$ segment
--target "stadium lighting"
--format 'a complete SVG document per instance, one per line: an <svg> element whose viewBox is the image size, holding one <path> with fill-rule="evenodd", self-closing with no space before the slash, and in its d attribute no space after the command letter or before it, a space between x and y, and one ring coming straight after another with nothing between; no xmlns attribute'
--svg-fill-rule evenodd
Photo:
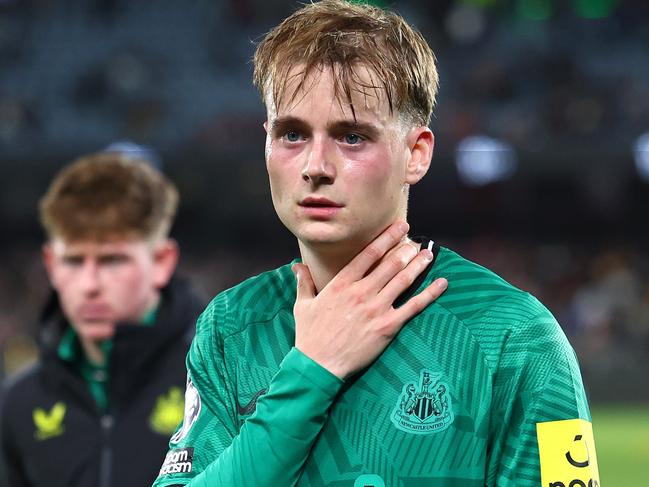
<svg viewBox="0 0 649 487"><path fill-rule="evenodd" d="M505 180L512 176L516 169L517 162L515 153L511 145L503 141L483 135L468 136L460 142L456 151L456 164L459 177L462 182L469 186L481 186Z"/></svg>
<svg viewBox="0 0 649 487"><path fill-rule="evenodd" d="M458 4L453 7L445 19L445 27L450 37L456 42L469 44L478 40L485 32L487 21L483 10L475 6L467 4Z"/></svg>
<svg viewBox="0 0 649 487"><path fill-rule="evenodd" d="M639 175L644 181L649 181L649 131L640 136L636 141L634 148L635 164Z"/></svg>

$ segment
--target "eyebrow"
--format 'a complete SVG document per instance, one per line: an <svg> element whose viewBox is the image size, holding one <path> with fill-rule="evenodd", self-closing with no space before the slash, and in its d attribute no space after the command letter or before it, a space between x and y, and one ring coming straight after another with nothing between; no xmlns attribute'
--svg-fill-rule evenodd
<svg viewBox="0 0 649 487"><path fill-rule="evenodd" d="M297 117L292 117L281 117L276 119L271 122L271 132L276 135L278 134L282 134L290 130L296 130L294 129L304 130L308 129L308 125Z"/></svg>
<svg viewBox="0 0 649 487"><path fill-rule="evenodd" d="M327 127L328 132L336 134L355 132L359 132L370 138L377 138L380 132L379 128L370 123L346 120L339 120L328 124ZM306 131L310 130L310 126L300 118L288 116L286 117L280 117L274 120L271 124L271 130L273 134L280 134L290 130L299 130Z"/></svg>

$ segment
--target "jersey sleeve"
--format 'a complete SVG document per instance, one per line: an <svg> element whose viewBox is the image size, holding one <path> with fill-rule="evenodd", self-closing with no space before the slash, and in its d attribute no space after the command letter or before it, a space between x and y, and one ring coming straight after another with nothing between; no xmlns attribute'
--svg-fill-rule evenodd
<svg viewBox="0 0 649 487"><path fill-rule="evenodd" d="M494 379L490 437L492 438L488 460L488 485L505 486L527 485L532 486L569 484L574 479L586 479L584 485L588 485L588 479L599 479L592 435L591 418L576 356L565 335L552 315L544 307L544 311L511 332L506 341ZM591 459L586 466L571 468L566 454L572 450L583 464L587 455ZM548 425L558 433L551 438L541 433Z"/></svg>
<svg viewBox="0 0 649 487"><path fill-rule="evenodd" d="M228 370L222 342L215 333L215 323L207 323L204 316L199 319L197 332L187 358L188 377L185 398L185 414L183 422L170 441L169 449L154 487L184 485L195 487L280 485L285 486L295 485L315 439L325 423L329 409L342 384L341 380L294 348L285 357L269 385L267 393L259 398L255 413L239 427L235 398L236 378Z"/></svg>

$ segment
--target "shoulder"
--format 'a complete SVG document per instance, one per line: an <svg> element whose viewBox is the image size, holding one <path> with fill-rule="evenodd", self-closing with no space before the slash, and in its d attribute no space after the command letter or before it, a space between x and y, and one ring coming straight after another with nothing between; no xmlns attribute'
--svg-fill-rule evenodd
<svg viewBox="0 0 649 487"><path fill-rule="evenodd" d="M467 323L483 321L486 316L495 316L502 315L510 323L520 323L539 315L549 315L549 311L534 296L514 286L492 271L476 263L471 261L448 249L441 247L439 257L435 264L436 274L447 278L449 282L448 290L439 300L447 310L451 312Z"/></svg>
<svg viewBox="0 0 649 487"><path fill-rule="evenodd" d="M223 338L243 330L250 324L269 320L281 310L293 306L295 299L295 280L289 264L250 278L233 287L222 292L213 299L198 319L196 335L208 334L212 335L216 333Z"/></svg>
<svg viewBox="0 0 649 487"><path fill-rule="evenodd" d="M466 327L490 360L496 360L508 342L517 337L530 343L541 340L547 342L549 340L562 347L569 346L563 332L551 312L533 295L517 288L492 271L457 254L449 249L441 248L439 256L435 264L436 275L446 277L450 283L447 290L436 303L450 313Z"/></svg>
<svg viewBox="0 0 649 487"><path fill-rule="evenodd" d="M42 370L42 365L40 360L39 360L6 378L3 384L3 397L8 394L17 394L26 389L33 387L34 383L40 381L39 376Z"/></svg>
<svg viewBox="0 0 649 487"><path fill-rule="evenodd" d="M449 282L448 290L440 299L448 310L464 320L479 319L485 315L500 311L514 313L520 318L531 317L536 314L548 312L546 308L532 295L514 286L494 272L457 254L451 250L442 247L435 265L436 274L447 278Z"/></svg>
<svg viewBox="0 0 649 487"><path fill-rule="evenodd" d="M26 402L32 402L33 398L41 390L40 385L41 379L42 363L39 361L6 378L2 385L1 404L2 414L3 418L11 414L14 410L24 408Z"/></svg>

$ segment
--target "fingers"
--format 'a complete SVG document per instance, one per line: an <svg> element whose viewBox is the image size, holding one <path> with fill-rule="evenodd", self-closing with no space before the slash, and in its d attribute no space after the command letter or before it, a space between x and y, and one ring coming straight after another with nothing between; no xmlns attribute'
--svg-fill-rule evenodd
<svg viewBox="0 0 649 487"><path fill-rule="evenodd" d="M302 300L315 297L316 293L316 288L309 270L307 266L303 264L296 264L292 266L292 270L295 275L297 283L297 294L296 301Z"/></svg>
<svg viewBox="0 0 649 487"><path fill-rule="evenodd" d="M387 260L375 269L372 274L377 273L383 268L384 286L379 293L380 300L392 304L404 291L410 287L415 280L427 267L433 259L433 255L431 251L427 249L423 249L417 253L416 249L409 245L412 249L408 259L405 263L399 262L392 263ZM401 264L401 268L396 267Z"/></svg>
<svg viewBox="0 0 649 487"><path fill-rule="evenodd" d="M400 307L394 310L395 318L397 322L404 323L423 310L427 306L438 298L448 287L448 281L444 278L438 278L418 294L410 299Z"/></svg>
<svg viewBox="0 0 649 487"><path fill-rule="evenodd" d="M395 280L399 282L404 281L406 276L398 276L402 271L407 268L412 261L418 256L418 250L416 244L409 242L399 244L387 253L376 267L370 270L365 279L368 291L375 293L379 293L383 288L391 283Z"/></svg>
<svg viewBox="0 0 649 487"><path fill-rule="evenodd" d="M362 279L370 268L377 262L391 249L401 241L407 234L409 226L405 221L400 220L395 222L385 230L364 249L346 266L341 271L338 275L344 278L348 278L352 280L358 280Z"/></svg>

